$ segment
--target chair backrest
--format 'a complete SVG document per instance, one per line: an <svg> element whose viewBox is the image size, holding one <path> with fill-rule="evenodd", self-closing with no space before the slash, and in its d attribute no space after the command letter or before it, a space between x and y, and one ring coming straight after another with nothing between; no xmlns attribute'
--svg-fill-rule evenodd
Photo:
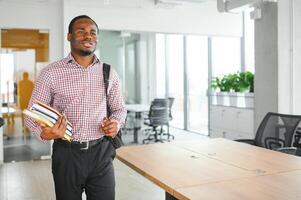
<svg viewBox="0 0 301 200"><path fill-rule="evenodd" d="M174 103L175 98L173 97L170 97L166 98L155 98L154 100L157 105L164 103L163 104L167 101L165 100L168 100L168 107L169 111L168 109L169 115L169 120L170 122L173 118L172 113L172 107Z"/></svg>
<svg viewBox="0 0 301 200"><path fill-rule="evenodd" d="M168 99L154 99L151 104L151 105L149 113L149 119L152 126L168 125L169 119L169 103Z"/></svg>
<svg viewBox="0 0 301 200"><path fill-rule="evenodd" d="M274 113L270 112L266 114L266 115L259 126L259 127L256 134L255 141L255 145L266 148L271 149L275 149L283 147L291 147L292 143L293 137L297 128L297 127L301 120L301 116L297 115L293 115Z"/></svg>

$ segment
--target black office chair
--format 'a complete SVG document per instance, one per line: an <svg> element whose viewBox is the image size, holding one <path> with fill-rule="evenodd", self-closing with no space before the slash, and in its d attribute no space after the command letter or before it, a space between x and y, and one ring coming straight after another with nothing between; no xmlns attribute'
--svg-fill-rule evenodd
<svg viewBox="0 0 301 200"><path fill-rule="evenodd" d="M294 137L293 146L297 148L296 154L297 156L301 156L301 127L297 127L296 133L295 133Z"/></svg>
<svg viewBox="0 0 301 200"><path fill-rule="evenodd" d="M237 140L235 141L243 142L257 146L286 153L295 155L297 148L292 145L293 138L295 134L297 127L301 120L301 116L297 115L291 115L268 112L262 121L258 129L254 140L244 139Z"/></svg>
<svg viewBox="0 0 301 200"><path fill-rule="evenodd" d="M150 141L159 142L169 141L167 138L167 140L162 138L162 135L164 132L163 126L167 126L167 130L169 131L169 103L168 99L154 99L151 104L149 112L148 117L149 122L144 123L151 127L151 132L146 139L143 140L143 144L144 144Z"/></svg>

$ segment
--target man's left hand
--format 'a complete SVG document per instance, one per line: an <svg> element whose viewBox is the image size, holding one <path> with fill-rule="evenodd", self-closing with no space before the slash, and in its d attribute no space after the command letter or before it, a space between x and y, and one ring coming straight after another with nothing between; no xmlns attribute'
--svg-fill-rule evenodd
<svg viewBox="0 0 301 200"><path fill-rule="evenodd" d="M102 131L105 135L106 136L114 138L117 134L119 130L119 124L117 120L113 119L104 118L103 122L102 123Z"/></svg>

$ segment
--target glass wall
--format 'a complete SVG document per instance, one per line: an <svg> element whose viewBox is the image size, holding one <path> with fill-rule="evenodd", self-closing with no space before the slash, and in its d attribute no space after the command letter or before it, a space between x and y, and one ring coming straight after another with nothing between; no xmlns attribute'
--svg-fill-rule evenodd
<svg viewBox="0 0 301 200"><path fill-rule="evenodd" d="M163 34L156 34L156 62L155 60L156 66L156 96L159 98L164 98L166 94L166 69L165 50L165 35Z"/></svg>
<svg viewBox="0 0 301 200"><path fill-rule="evenodd" d="M136 77L137 69L136 57L137 47L137 41L139 41L139 34L133 33L127 33L119 31L102 31L100 34L100 39L99 52L101 60L104 62L111 64L114 69L116 70L120 78L122 84L123 94L125 98L126 103L137 103L137 75Z"/></svg>
<svg viewBox="0 0 301 200"><path fill-rule="evenodd" d="M207 94L208 84L208 38L201 36L188 36L172 34L167 35L157 34L156 37L156 70L157 74L156 81L157 89L156 93L157 97L174 97L175 99L172 109L173 120L169 124L174 127L198 132L204 134L208 134L208 98ZM187 85L187 89L183 89L185 85ZM185 72L187 73L185 78ZM187 102L187 108L185 108Z"/></svg>
<svg viewBox="0 0 301 200"><path fill-rule="evenodd" d="M184 39L183 35L167 35L166 42L166 66L168 70L168 97L173 97L175 98L172 110L173 119L170 124L174 127L184 129L184 114L183 116L184 110L184 80L183 82L184 74L183 39Z"/></svg>
<svg viewBox="0 0 301 200"><path fill-rule="evenodd" d="M208 112L209 102L208 97L209 83L212 77L209 77L209 61L211 61L211 74L213 77L225 74L238 72L242 70L241 61L241 37L211 37L191 35L157 34L156 39L156 93L157 97L175 97L175 102L172 109L173 119L170 124L174 127L196 132L203 134L208 135ZM212 42L209 43L209 38Z"/></svg>
<svg viewBox="0 0 301 200"><path fill-rule="evenodd" d="M208 99L207 95L208 83L208 38L201 36L186 36L186 54L187 72L188 92L187 90L188 100L188 117L187 122L188 130L205 134L208 132Z"/></svg>
<svg viewBox="0 0 301 200"><path fill-rule="evenodd" d="M212 40L212 75L213 77L217 77L225 74L234 73L240 71L241 71L241 39L236 37L213 37Z"/></svg>

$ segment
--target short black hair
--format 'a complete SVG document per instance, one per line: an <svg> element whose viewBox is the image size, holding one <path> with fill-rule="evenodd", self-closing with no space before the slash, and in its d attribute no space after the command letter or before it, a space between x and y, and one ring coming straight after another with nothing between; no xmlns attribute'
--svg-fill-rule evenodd
<svg viewBox="0 0 301 200"><path fill-rule="evenodd" d="M86 15L80 15L78 16L73 18L69 24L68 29L68 33L72 33L73 26L76 21L80 19L89 19L96 25L97 29L97 33L99 33L99 29L97 24L93 19Z"/></svg>

